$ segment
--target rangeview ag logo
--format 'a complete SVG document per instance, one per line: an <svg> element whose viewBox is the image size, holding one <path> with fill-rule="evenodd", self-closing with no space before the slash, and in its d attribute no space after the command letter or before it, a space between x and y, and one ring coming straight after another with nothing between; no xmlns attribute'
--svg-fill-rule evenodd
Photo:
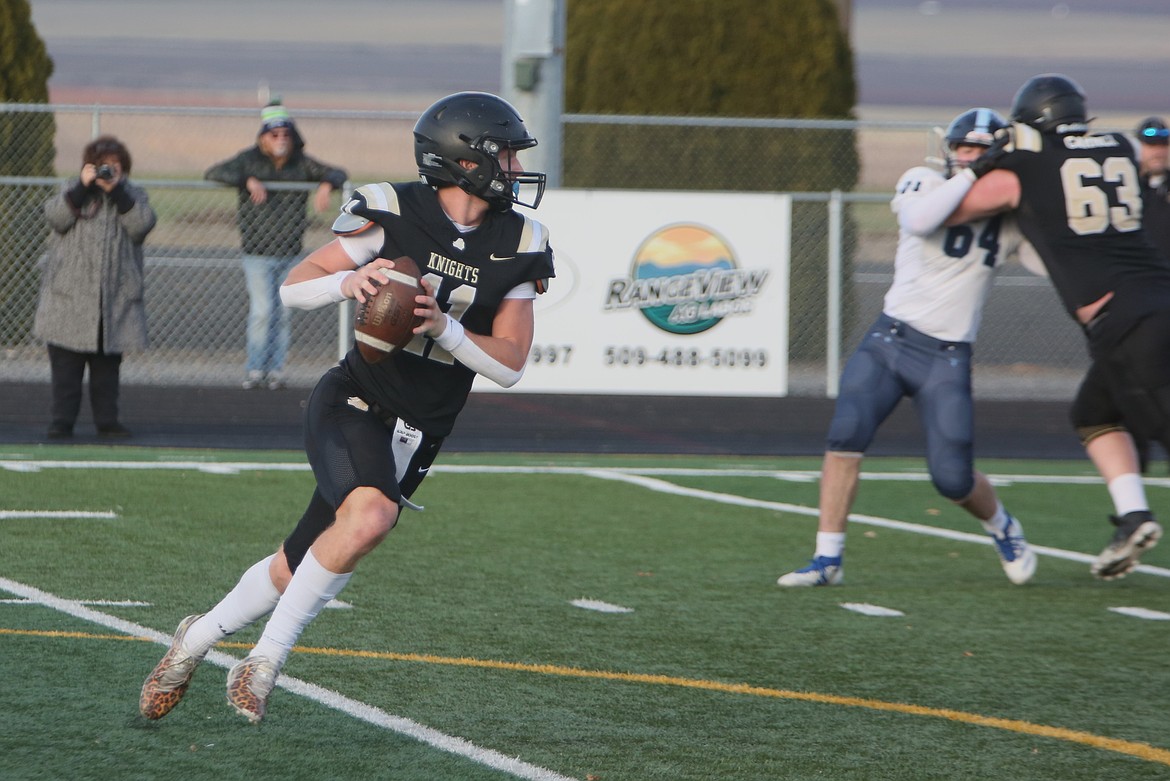
<svg viewBox="0 0 1170 781"><path fill-rule="evenodd" d="M750 313L769 273L767 269L739 270L732 250L722 238L707 228L692 224L676 224L659 229L645 240L637 250L628 277L611 279L607 287L604 310L623 310L635 308L654 326L671 334L696 334L710 329L725 317Z"/></svg>

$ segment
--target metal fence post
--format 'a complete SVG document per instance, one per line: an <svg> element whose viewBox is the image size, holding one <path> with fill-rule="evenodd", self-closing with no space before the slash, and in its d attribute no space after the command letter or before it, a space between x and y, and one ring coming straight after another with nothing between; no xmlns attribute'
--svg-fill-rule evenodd
<svg viewBox="0 0 1170 781"><path fill-rule="evenodd" d="M352 345L353 335L353 300L349 299L341 302L338 308L337 356L339 361L344 357ZM341 198L343 206L349 201L355 189L348 179L343 185Z"/></svg>
<svg viewBox="0 0 1170 781"><path fill-rule="evenodd" d="M836 399L839 389L839 379L842 324L842 207L843 201L841 190L832 190L827 204L828 212L827 302L826 325L826 394L828 398Z"/></svg>

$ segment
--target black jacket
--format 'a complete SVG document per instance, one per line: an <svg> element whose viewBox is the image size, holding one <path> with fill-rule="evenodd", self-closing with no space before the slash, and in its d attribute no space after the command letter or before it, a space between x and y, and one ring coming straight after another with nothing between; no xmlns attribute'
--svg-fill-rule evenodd
<svg viewBox="0 0 1170 781"><path fill-rule="evenodd" d="M242 151L233 157L214 165L205 172L204 178L238 188L237 221L242 241L242 251L246 254L290 257L299 255L302 251L304 234L310 224L307 213L308 191L269 190L265 204L253 204L244 183L253 175L262 182L327 182L335 189L342 189L348 174L342 169L330 166L303 153L303 142L294 130L293 136L294 146L289 158L279 170L270 158L256 145Z"/></svg>
<svg viewBox="0 0 1170 781"><path fill-rule="evenodd" d="M1155 178L1157 185L1152 184L1150 176L1141 176L1141 191L1143 203L1143 226L1150 241L1165 257L1170 258L1170 170Z"/></svg>

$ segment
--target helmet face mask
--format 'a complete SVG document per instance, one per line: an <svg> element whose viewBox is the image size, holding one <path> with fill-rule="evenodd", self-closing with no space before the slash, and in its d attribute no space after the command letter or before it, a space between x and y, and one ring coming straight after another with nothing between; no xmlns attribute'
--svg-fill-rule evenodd
<svg viewBox="0 0 1170 781"><path fill-rule="evenodd" d="M957 160L954 154L956 147L963 145L989 148L994 141L996 132L1008 126L1007 121L999 114L989 108L973 108L955 117L945 131L943 139L943 156L946 166L946 176L951 177L959 170L968 166L970 162Z"/></svg>
<svg viewBox="0 0 1170 781"><path fill-rule="evenodd" d="M1088 122L1084 92L1076 82L1060 74L1042 74L1032 78L1021 87L1015 97L1011 112L1011 120L1028 125L1042 132L1055 131L1061 133L1082 133L1086 131Z"/></svg>
<svg viewBox="0 0 1170 781"><path fill-rule="evenodd" d="M529 132L515 108L498 96L477 92L462 92L441 99L423 113L414 128L416 162L422 181L436 187L453 185L488 202L494 210L507 211L515 204L536 208L542 198L546 182L545 173L505 170L499 157L507 150L517 151L533 147L538 142Z"/></svg>

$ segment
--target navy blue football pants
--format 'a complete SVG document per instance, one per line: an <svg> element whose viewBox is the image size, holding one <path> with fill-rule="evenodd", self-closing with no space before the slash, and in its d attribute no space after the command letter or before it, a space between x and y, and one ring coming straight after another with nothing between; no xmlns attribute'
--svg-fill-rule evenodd
<svg viewBox="0 0 1170 781"><path fill-rule="evenodd" d="M827 438L828 451L865 453L881 425L905 396L912 399L925 435L929 473L936 490L946 498L957 501L969 496L974 487L974 422L971 386L971 347L969 343L943 342L882 314L868 330L860 345L847 362L841 378L841 386Z"/></svg>

